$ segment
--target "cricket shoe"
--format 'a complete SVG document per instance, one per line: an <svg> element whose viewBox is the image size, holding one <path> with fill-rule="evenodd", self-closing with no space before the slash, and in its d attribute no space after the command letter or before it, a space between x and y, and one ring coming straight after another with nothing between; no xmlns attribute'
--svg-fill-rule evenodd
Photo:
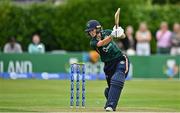
<svg viewBox="0 0 180 113"><path fill-rule="evenodd" d="M106 112L113 112L114 111L112 107L108 107L104 110L106 110Z"/></svg>

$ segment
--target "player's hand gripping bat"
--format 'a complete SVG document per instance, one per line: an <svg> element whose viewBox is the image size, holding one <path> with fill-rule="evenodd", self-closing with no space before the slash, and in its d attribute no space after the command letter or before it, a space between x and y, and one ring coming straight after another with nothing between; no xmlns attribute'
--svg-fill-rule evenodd
<svg viewBox="0 0 180 113"><path fill-rule="evenodd" d="M119 20L120 12L120 8L118 8L115 14L115 22L116 30L119 26ZM123 32L122 38L125 38L125 34ZM117 37L117 33L116 31L116 35Z"/></svg>

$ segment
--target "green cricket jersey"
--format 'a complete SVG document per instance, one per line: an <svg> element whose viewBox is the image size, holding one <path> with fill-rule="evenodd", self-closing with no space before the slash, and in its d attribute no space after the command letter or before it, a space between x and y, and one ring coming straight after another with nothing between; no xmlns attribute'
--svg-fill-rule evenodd
<svg viewBox="0 0 180 113"><path fill-rule="evenodd" d="M117 45L116 45L114 41L112 41L106 45L105 46L97 47L98 39L96 38L92 38L90 42L90 46L99 53L101 58L102 62L108 62L113 60L114 59L119 58L117 57L122 57L123 55L121 51ZM102 31L102 36L101 40L102 40L111 34L112 30L107 29Z"/></svg>

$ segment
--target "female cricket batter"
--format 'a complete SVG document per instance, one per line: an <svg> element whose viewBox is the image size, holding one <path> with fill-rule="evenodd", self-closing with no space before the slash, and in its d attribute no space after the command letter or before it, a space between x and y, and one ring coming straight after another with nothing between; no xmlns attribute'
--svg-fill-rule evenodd
<svg viewBox="0 0 180 113"><path fill-rule="evenodd" d="M91 37L90 44L90 46L100 54L101 60L105 64L104 67L104 71L105 73L108 86L105 90L104 93L107 100L107 101L104 108L105 108L106 111L115 111L118 103L119 97L120 99L121 92L123 88L125 80L126 77L128 72L129 64L128 58L124 55L118 47L113 40L113 38L122 38L123 34L124 34L124 30L120 27L115 28L115 27L111 30L105 29L107 30L102 30L102 27L100 23L96 20L91 20L87 22L85 33L86 32Z"/></svg>

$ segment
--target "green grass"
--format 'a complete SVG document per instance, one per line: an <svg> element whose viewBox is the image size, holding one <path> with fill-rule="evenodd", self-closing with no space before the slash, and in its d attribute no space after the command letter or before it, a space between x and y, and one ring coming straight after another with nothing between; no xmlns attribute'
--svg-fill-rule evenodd
<svg viewBox="0 0 180 113"><path fill-rule="evenodd" d="M70 91L70 82L61 80L6 80L0 79L0 111L14 111L18 112L35 111L66 111L68 112L73 111L104 111L103 108L105 101L103 92L106 85L106 81L87 81L86 86L86 105L87 105L85 109L81 108L82 109L70 109L69 105ZM124 88L118 107L118 111L158 111L169 111L171 112L180 111L180 81L176 80L133 80L131 81L127 81Z"/></svg>

